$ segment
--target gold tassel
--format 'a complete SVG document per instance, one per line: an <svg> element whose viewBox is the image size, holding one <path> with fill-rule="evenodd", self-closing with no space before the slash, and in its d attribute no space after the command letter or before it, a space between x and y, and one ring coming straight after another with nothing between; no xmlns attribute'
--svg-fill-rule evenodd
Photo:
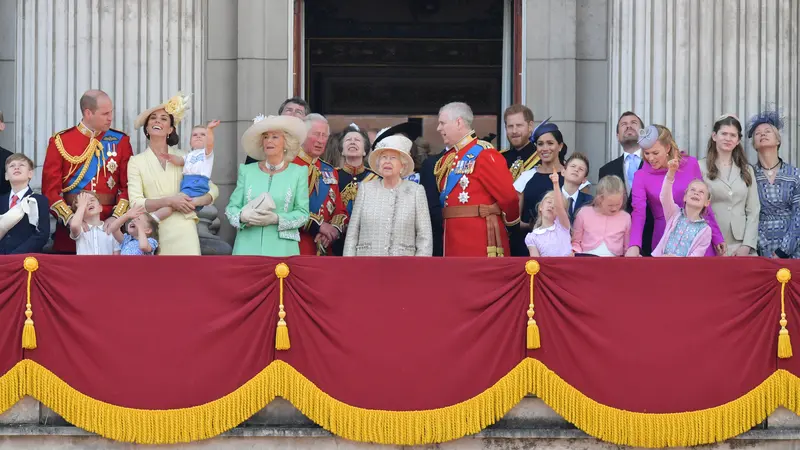
<svg viewBox="0 0 800 450"><path fill-rule="evenodd" d="M284 297L284 280L290 273L288 266L284 263L279 263L276 267L275 272L280 284L279 291L279 297L280 301L279 306L279 319L276 330L276 337L275 346L276 350L286 350L290 349L290 342L287 324L285 320L286 314L283 303Z"/></svg>
<svg viewBox="0 0 800 450"><path fill-rule="evenodd" d="M23 266L28 273L27 278L27 299L25 315L26 317L24 324L22 336L22 348L30 350L37 348L37 343L34 323L32 319L31 298L31 287L32 273L38 269L38 260L33 257L26 257Z"/></svg>
<svg viewBox="0 0 800 450"><path fill-rule="evenodd" d="M785 311L785 286L791 279L791 274L789 270L784 267L777 272L777 279L781 284L781 319L779 322L781 327L778 338L778 357L782 359L787 359L792 357L793 355L789 333L786 327L788 323Z"/></svg>
<svg viewBox="0 0 800 450"><path fill-rule="evenodd" d="M534 314L534 276L540 271L540 266L538 262L534 260L529 260L525 266L526 271L530 276L530 301L529 308L527 312L528 319L527 328L527 349L537 349L541 347L540 334L539 328L536 322L533 318Z"/></svg>

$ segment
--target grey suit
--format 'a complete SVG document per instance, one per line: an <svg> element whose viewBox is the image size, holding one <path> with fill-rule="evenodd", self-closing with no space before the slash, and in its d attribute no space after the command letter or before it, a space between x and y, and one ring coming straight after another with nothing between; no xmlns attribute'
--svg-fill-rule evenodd
<svg viewBox="0 0 800 450"><path fill-rule="evenodd" d="M760 209L760 203L755 175L752 167L746 165L746 170L750 173L752 182L748 188L741 176L741 172L737 164L732 165L729 177L725 178L723 170L718 165L719 175L714 181L708 177L707 159L703 158L699 163L704 180L709 187L712 197L711 204L715 217L728 248L728 255L732 255L741 245L746 245L752 249L751 254L755 254L758 242L758 233Z"/></svg>
<svg viewBox="0 0 800 450"><path fill-rule="evenodd" d="M431 256L433 250L431 224L430 216L424 188L420 185L411 181L403 181L393 189L385 189L381 179L361 183L355 201L352 214L348 225L343 256Z"/></svg>

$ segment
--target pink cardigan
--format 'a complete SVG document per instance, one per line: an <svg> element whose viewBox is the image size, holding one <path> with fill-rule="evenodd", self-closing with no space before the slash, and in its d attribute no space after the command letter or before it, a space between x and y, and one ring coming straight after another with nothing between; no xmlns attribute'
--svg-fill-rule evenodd
<svg viewBox="0 0 800 450"><path fill-rule="evenodd" d="M674 200L672 190L673 183L665 176L660 195L661 203L666 221L666 227L659 243L652 253L652 257L664 256L664 249L669 238L674 230L681 215L681 210ZM688 256L695 257L700 257L705 256L706 251L711 243L712 237L712 229L708 224L696 235L689 248Z"/></svg>
<svg viewBox="0 0 800 450"><path fill-rule="evenodd" d="M618 256L623 256L629 242L631 226L631 216L624 209L612 216L606 216L595 210L594 206L588 205L579 210L573 225L572 247L574 252L579 253L588 252L597 248L604 242L610 252Z"/></svg>

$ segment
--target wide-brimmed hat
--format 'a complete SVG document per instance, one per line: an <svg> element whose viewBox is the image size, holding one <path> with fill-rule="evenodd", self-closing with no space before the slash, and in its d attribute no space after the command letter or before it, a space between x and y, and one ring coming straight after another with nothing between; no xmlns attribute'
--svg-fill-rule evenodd
<svg viewBox="0 0 800 450"><path fill-rule="evenodd" d="M185 95L179 92L164 103L150 108L142 112L136 119L134 123L135 130L145 125L150 115L154 112L163 109L174 118L174 125L176 128L178 124L184 117L185 113L189 108L189 95Z"/></svg>
<svg viewBox="0 0 800 450"><path fill-rule="evenodd" d="M300 151L300 147L305 140L307 132L306 126L302 119L292 116L271 116L267 117L260 115L254 119L254 122L243 134L241 143L247 155L254 159L261 161L266 158L263 148L263 134L272 131L282 131L297 140L297 144L296 148L291 148L285 147L286 156L286 160L290 161L294 159Z"/></svg>
<svg viewBox="0 0 800 450"><path fill-rule="evenodd" d="M369 155L369 164L371 168L377 172L379 170L378 163L380 157L386 150L394 150L399 153L404 167L401 172L401 179L408 176L414 171L414 162L410 154L411 149L413 144L411 140L401 134L397 134L380 139L375 148Z"/></svg>

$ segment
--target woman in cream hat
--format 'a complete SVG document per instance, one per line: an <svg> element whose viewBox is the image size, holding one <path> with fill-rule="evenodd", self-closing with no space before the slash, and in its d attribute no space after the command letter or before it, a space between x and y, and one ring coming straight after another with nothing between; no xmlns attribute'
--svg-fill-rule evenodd
<svg viewBox="0 0 800 450"><path fill-rule="evenodd" d="M381 140L369 156L369 164L383 179L363 183L358 191L347 232L344 251L344 256L432 256L432 237L431 222L424 187L411 181L403 180L414 170L414 162L410 155L412 142L403 135L392 135Z"/></svg>
<svg viewBox="0 0 800 450"><path fill-rule="evenodd" d="M127 166L128 182L128 193L131 207L142 206L151 214L162 208L171 208L174 212L159 223L158 227L160 255L200 255L200 245L196 225L198 217L194 213L195 206L205 206L211 204L218 195L218 189L213 183L209 183L209 192L193 200L180 191L183 174L183 167L174 163L187 155L175 146L180 142L176 129L188 108L188 97L179 93L164 103L147 109L138 116L135 122L135 128L142 128L148 142L147 150L131 158Z"/></svg>
<svg viewBox="0 0 800 450"><path fill-rule="evenodd" d="M306 168L291 163L299 152L307 131L303 121L293 116L258 116L242 136L242 145L250 158L257 160L259 164L246 164L239 167L237 184L226 209L226 215L230 223L238 229L233 251L233 255L256 255L281 257L299 255L300 228L304 226L309 218L308 174Z"/></svg>

